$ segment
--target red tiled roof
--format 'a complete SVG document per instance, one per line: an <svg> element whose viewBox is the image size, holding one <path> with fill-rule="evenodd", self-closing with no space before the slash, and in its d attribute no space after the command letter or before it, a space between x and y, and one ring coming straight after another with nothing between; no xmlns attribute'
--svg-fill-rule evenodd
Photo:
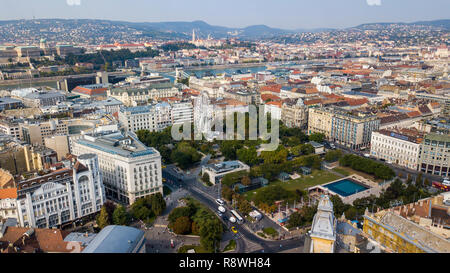
<svg viewBox="0 0 450 273"><path fill-rule="evenodd" d="M267 85L260 88L260 92L262 93L263 92L271 92L280 93L282 86L278 84L274 84L270 85Z"/></svg>
<svg viewBox="0 0 450 273"><path fill-rule="evenodd" d="M410 117L417 117L421 116L421 113L418 111L414 111L410 112L405 113Z"/></svg>
<svg viewBox="0 0 450 273"><path fill-rule="evenodd" d="M0 189L0 199L16 199L17 197L17 189L15 188L8 188L6 189Z"/></svg>
<svg viewBox="0 0 450 273"><path fill-rule="evenodd" d="M264 102L269 100L276 101L280 100L281 98L275 95L271 94L262 94L261 96L261 100L264 101Z"/></svg>

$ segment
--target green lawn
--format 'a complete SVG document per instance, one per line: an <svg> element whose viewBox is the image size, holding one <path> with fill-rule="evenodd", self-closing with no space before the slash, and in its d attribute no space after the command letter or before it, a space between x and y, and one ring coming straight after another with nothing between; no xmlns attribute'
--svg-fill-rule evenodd
<svg viewBox="0 0 450 273"><path fill-rule="evenodd" d="M349 176L354 173L349 171L350 170L343 169L340 167L335 167L337 168L333 168L333 171L337 172L345 176Z"/></svg>
<svg viewBox="0 0 450 273"><path fill-rule="evenodd" d="M266 234L274 238L274 237L278 236L278 233L274 228L270 227L266 227L268 228L264 228L263 231Z"/></svg>
<svg viewBox="0 0 450 273"><path fill-rule="evenodd" d="M224 248L222 252L230 251L236 249L236 241L232 239L232 240L229 241L228 245Z"/></svg>
<svg viewBox="0 0 450 273"><path fill-rule="evenodd" d="M276 185L280 185L284 188L289 191L294 191L298 189L305 190L310 187L323 184L339 179L340 177L334 174L324 170L314 170L311 175L303 176L301 178L284 182L278 180L270 183L268 187ZM252 198L258 190L263 189L261 188L255 190L247 192L243 194L247 198L250 202Z"/></svg>
<svg viewBox="0 0 450 273"><path fill-rule="evenodd" d="M373 175L367 174L366 173L354 170L353 169L349 167L340 166L338 167L333 169L334 171L347 175L343 172L348 173L348 176L355 174L370 180L378 183L383 182L383 179L375 179L375 177Z"/></svg>

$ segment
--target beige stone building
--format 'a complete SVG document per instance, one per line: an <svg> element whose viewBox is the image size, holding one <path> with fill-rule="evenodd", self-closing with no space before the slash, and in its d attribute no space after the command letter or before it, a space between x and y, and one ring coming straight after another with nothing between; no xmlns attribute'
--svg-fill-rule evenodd
<svg viewBox="0 0 450 273"><path fill-rule="evenodd" d="M323 108L310 108L308 112L308 134L319 133L323 133L328 140L331 136L332 123L333 113Z"/></svg>
<svg viewBox="0 0 450 273"><path fill-rule="evenodd" d="M68 135L68 128L67 123L57 120L51 120L44 122L27 123L21 124L22 139L29 144L38 145L45 145L44 138L56 135Z"/></svg>
<svg viewBox="0 0 450 273"><path fill-rule="evenodd" d="M45 147L49 148L55 151L57 154L58 161L61 161L66 155L70 153L70 150L69 139L67 135L58 135L54 136L44 138Z"/></svg>
<svg viewBox="0 0 450 273"><path fill-rule="evenodd" d="M281 121L288 127L303 128L307 127L308 121L308 109L303 103L302 99L294 100L288 99L283 102L281 109Z"/></svg>

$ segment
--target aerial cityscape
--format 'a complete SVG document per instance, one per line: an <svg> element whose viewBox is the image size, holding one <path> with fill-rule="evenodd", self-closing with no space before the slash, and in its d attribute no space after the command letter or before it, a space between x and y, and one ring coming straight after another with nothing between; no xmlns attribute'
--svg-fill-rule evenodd
<svg viewBox="0 0 450 273"><path fill-rule="evenodd" d="M195 268L236 267L270 268L273 262L267 254L345 253L357 255L372 253L450 253L450 18L450 2L437 1L433 7L423 7L425 1L379 0L323 1L322 5L306 1L260 1L258 7L232 0L221 10L223 2L211 1L202 8L201 1L104 1L70 0L16 1L30 6L19 10L10 0L0 0L0 158L0 253L146 253L155 258L165 253L257 254L264 258L249 261L227 258L219 261L198 260L194 254L176 264L180 268Z"/></svg>

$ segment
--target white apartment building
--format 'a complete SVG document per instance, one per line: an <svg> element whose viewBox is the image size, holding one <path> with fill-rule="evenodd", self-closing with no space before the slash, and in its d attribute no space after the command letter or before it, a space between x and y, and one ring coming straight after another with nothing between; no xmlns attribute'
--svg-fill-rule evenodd
<svg viewBox="0 0 450 273"><path fill-rule="evenodd" d="M282 115L281 102L267 102L264 106L264 112L266 116L269 112L271 114L271 118L279 120L281 120Z"/></svg>
<svg viewBox="0 0 450 273"><path fill-rule="evenodd" d="M14 218L17 219L17 189L15 188L8 188L6 189L0 189L0 219Z"/></svg>
<svg viewBox="0 0 450 273"><path fill-rule="evenodd" d="M158 192L163 193L161 162L161 157L159 152L155 149L146 146L138 140L137 136L133 133L129 132L124 135L119 132L105 132L99 133L86 134L72 142L72 154L79 155L87 152L97 154L99 159L99 166L103 179L106 196L109 199L126 204L130 204L134 203L136 199L150 195Z"/></svg>
<svg viewBox="0 0 450 273"><path fill-rule="evenodd" d="M21 132L19 123L15 123L6 121L2 121L1 123L0 121L0 132L6 135L12 136L14 138L18 140L21 138Z"/></svg>
<svg viewBox="0 0 450 273"><path fill-rule="evenodd" d="M18 193L17 201L18 221L21 226L43 228L60 227L65 224L68 224L77 219L99 212L105 201L105 193L99 168L97 155L93 154L81 154L75 163L68 166L45 175L29 179L18 183L17 189Z"/></svg>
<svg viewBox="0 0 450 273"><path fill-rule="evenodd" d="M172 123L175 124L181 124L187 122L191 123L192 121L193 123L193 106L191 102L181 102L177 103L171 104L171 109Z"/></svg>
<svg viewBox="0 0 450 273"><path fill-rule="evenodd" d="M147 85L146 84L124 87L108 89L107 96L121 101L124 105L129 106L135 106L139 103L143 102L147 102L153 100L157 100L161 98L174 97L179 96L181 93L179 89L169 83L163 83L159 84Z"/></svg>
<svg viewBox="0 0 450 273"><path fill-rule="evenodd" d="M421 143L423 139L423 135L419 131L410 129L403 128L401 129L382 129L372 133L371 142L371 156L391 162L400 166L414 170L418 169L420 151Z"/></svg>
<svg viewBox="0 0 450 273"><path fill-rule="evenodd" d="M119 121L126 131L135 131L144 129L152 131L160 131L173 124L177 124L186 122L192 122L193 116L193 108L191 102L183 102L170 104L165 102L154 105L150 105L131 107L122 107L118 113Z"/></svg>
<svg viewBox="0 0 450 273"><path fill-rule="evenodd" d="M249 112L249 106L242 102L228 98L222 98L210 99L208 94L205 92L201 92L203 93L194 100L194 126L196 131L204 134L205 138L210 141L214 139L225 137L220 128L212 132L213 125L219 124L221 119L229 118L229 116L235 113L245 114Z"/></svg>

